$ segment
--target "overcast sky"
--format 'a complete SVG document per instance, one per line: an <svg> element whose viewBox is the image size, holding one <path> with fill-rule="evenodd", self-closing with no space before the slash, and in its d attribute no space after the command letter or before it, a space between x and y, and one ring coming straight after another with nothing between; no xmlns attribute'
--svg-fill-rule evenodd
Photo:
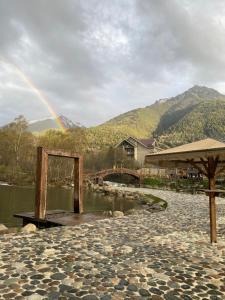
<svg viewBox="0 0 225 300"><path fill-rule="evenodd" d="M196 84L211 87L225 94L225 0L220 0L100 0L0 0L0 126L22 113L29 120L42 118L50 115L46 105L42 103L39 97L29 85L17 68L39 89L55 111L87 126L99 124L119 114L135 108L150 105L157 99L174 96Z"/></svg>

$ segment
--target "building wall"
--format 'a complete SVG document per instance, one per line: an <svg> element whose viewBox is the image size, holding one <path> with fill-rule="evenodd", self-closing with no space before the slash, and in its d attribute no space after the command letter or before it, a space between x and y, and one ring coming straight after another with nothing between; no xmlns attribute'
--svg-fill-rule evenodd
<svg viewBox="0 0 225 300"><path fill-rule="evenodd" d="M136 150L137 148L137 156L136 156L137 158L136 159L142 168L142 166L144 166L145 157L148 153L149 154L153 152L153 148L152 150L150 149L148 149L140 144L138 144Z"/></svg>
<svg viewBox="0 0 225 300"><path fill-rule="evenodd" d="M116 148L120 148L120 149L125 151L127 154L127 158L134 159L136 159L136 151L135 147L129 144L128 142L124 141ZM131 151L134 153L132 154L130 153L129 155L128 151L130 150ZM128 150L127 146L128 148L129 146L129 149L129 150Z"/></svg>
<svg viewBox="0 0 225 300"><path fill-rule="evenodd" d="M133 159L139 163L141 168L142 167L144 166L145 157L146 155L151 153L154 152L154 147L151 148L153 149L149 149L144 146L136 141L136 140L131 137L126 140L128 141L124 140L119 146L116 147L123 149L129 142L133 145L134 154L133 157L128 155L126 156L129 158Z"/></svg>

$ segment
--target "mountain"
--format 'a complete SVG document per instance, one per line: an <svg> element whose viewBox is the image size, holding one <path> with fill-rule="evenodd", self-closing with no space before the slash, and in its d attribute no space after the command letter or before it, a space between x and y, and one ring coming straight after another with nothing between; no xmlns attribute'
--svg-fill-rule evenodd
<svg viewBox="0 0 225 300"><path fill-rule="evenodd" d="M218 140L225 141L225 100L215 100L213 101L203 101L194 107L191 111L187 113L175 123L171 126L163 131L159 136L159 140L164 144L171 146L178 145L210 137Z"/></svg>
<svg viewBox="0 0 225 300"><path fill-rule="evenodd" d="M221 140L225 140L225 121L224 117L225 113L225 95L220 94L218 91L210 88L199 86L195 86L182 94L169 100L174 103L162 117L154 133L159 137L159 140L167 145L172 146L194 141L208 137L215 138Z"/></svg>
<svg viewBox="0 0 225 300"><path fill-rule="evenodd" d="M163 147L173 146L208 137L215 138L221 140L225 140L225 96L214 89L202 86L195 86L182 93L174 97L158 100L152 105L130 111L120 115L98 126L84 129L90 149L100 149L117 144L120 140L130 136L141 138L156 137L159 143ZM38 132L52 128L60 128L55 118L48 118L46 119L30 122L29 126L29 130L33 132ZM82 127L81 124L73 122L64 116L59 116L60 120L66 128Z"/></svg>
<svg viewBox="0 0 225 300"><path fill-rule="evenodd" d="M49 118L31 121L30 121L28 126L28 130L32 132L39 132L44 131L50 129L60 129L59 122L62 124L63 124L64 127L69 129L72 128L82 127L83 126L79 123L75 123L66 117L62 115L61 115L57 118L53 118L49 117Z"/></svg>
<svg viewBox="0 0 225 300"><path fill-rule="evenodd" d="M175 124L194 109L202 102L209 102L208 105L212 102L217 100L221 101L219 100L225 101L225 96L221 94L215 90L210 88L199 86L195 86L181 94L168 100L172 105L168 110L162 117L156 129L156 133L159 135Z"/></svg>
<svg viewBox="0 0 225 300"><path fill-rule="evenodd" d="M96 148L116 144L119 140L131 135L136 137L143 138L154 136L158 139L161 144L167 146L173 146L203 138L210 137L225 140L225 96L217 91L207 87L196 85L181 94L171 98L158 100L153 104L144 108L136 109L120 115L99 126L93 127L87 130L89 142L95 143Z"/></svg>

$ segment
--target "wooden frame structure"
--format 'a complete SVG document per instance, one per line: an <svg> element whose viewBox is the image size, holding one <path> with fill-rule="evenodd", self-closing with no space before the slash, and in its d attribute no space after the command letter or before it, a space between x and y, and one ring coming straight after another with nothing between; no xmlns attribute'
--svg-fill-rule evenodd
<svg viewBox="0 0 225 300"><path fill-rule="evenodd" d="M48 165L48 160L49 156L72 158L74 161L74 202L73 200L74 206L74 213L79 213L79 214L83 213L83 188L82 190L83 182L83 158L79 153L66 152L58 150L49 150L42 147L37 147L37 161L36 180L36 184L35 207L35 219L45 219L46 215L47 197L47 187Z"/></svg>
<svg viewBox="0 0 225 300"><path fill-rule="evenodd" d="M145 159L146 163L168 168L193 166L195 168L201 173L205 175L208 179L208 190L201 190L209 196L209 206L210 228L210 237L211 243L217 243L216 215L216 204L215 197L221 193L225 193L225 190L216 190L216 177L221 173L225 172L225 143L220 142L213 139L208 139L203 140L199 141L176 147L161 151L157 153L147 155Z"/></svg>

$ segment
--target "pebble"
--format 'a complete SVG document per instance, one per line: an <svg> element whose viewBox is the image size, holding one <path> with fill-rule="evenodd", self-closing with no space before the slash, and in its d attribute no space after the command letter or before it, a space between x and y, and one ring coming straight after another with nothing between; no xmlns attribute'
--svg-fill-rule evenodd
<svg viewBox="0 0 225 300"><path fill-rule="evenodd" d="M119 217L123 217L124 215L125 214L121 211L115 211L112 213L114 218L115 216L116 218Z"/></svg>
<svg viewBox="0 0 225 300"><path fill-rule="evenodd" d="M21 229L22 232L27 233L31 233L36 231L37 229L37 227L33 224L30 223L26 225Z"/></svg>
<svg viewBox="0 0 225 300"><path fill-rule="evenodd" d="M6 231L8 229L4 224L0 224L0 233L2 231Z"/></svg>
<svg viewBox="0 0 225 300"><path fill-rule="evenodd" d="M36 231L33 235L29 232L11 233L7 235L0 235L0 299L19 299L42 300L53 299L116 300L124 299L135 300L143 299L162 300L208 300L225 299L225 282L224 278L225 264L225 222L223 222L225 207L224 199L217 198L218 224L218 242L215 246L209 243L209 229L208 198L203 195L190 195L168 191L144 190L167 201L168 205L166 210L154 213L143 209L123 218L119 217L97 221L72 227L59 227Z"/></svg>
<svg viewBox="0 0 225 300"><path fill-rule="evenodd" d="M43 298L41 295L37 294L33 294L31 295L26 297L27 300L42 300Z"/></svg>

